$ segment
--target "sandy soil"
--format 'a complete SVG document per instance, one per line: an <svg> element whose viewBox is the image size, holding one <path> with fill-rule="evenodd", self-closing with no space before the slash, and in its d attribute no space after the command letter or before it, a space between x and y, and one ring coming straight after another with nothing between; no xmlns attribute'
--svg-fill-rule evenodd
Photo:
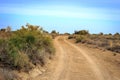
<svg viewBox="0 0 120 80"><path fill-rule="evenodd" d="M58 36L54 41L54 44L56 48L56 53L55 57L47 66L47 70L42 74L41 74L34 78L34 80L120 80L120 55L118 54L115 56L113 56L113 53L108 51L103 51L95 48L87 47L86 46L86 45L80 44L76 44L72 41L66 39L68 38L63 36Z"/></svg>

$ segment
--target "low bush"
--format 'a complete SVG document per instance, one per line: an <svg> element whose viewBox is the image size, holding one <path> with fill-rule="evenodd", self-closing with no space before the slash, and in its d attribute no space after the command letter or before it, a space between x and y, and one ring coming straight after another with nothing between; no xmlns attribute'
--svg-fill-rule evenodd
<svg viewBox="0 0 120 80"><path fill-rule="evenodd" d="M75 37L73 35L69 35L68 38L69 39L73 39Z"/></svg>
<svg viewBox="0 0 120 80"><path fill-rule="evenodd" d="M115 52L120 53L120 34L118 33L116 33L113 35L109 33L110 34L105 34L101 33L97 34L89 34L89 32L85 30L80 30L82 31L75 31L75 33L71 35L69 35L68 39L75 39L77 44L78 43L81 42L79 43L84 43L96 46L98 46L99 49L99 47L102 48Z"/></svg>
<svg viewBox="0 0 120 80"><path fill-rule="evenodd" d="M55 50L53 46L52 39L51 40L50 36L43 32L41 28L38 27L40 26L36 26L28 24L27 23L26 27L22 26L22 28L16 31L10 33L13 34L7 39L0 39L0 63L4 65L5 66L9 66L10 68L19 70L28 71L34 67L35 65L40 64L41 64L42 67L46 62L46 58L48 58L48 59L53 55L54 55Z"/></svg>
<svg viewBox="0 0 120 80"><path fill-rule="evenodd" d="M86 41L86 37L82 35L80 35L76 37L76 43L80 42L85 43Z"/></svg>
<svg viewBox="0 0 120 80"><path fill-rule="evenodd" d="M88 35L90 33L86 30L82 30L78 31L74 31L76 32L73 34L84 35Z"/></svg>

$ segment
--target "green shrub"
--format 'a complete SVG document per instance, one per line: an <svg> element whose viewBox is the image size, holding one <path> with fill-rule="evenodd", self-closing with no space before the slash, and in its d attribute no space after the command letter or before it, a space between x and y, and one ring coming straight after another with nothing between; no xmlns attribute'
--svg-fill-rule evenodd
<svg viewBox="0 0 120 80"><path fill-rule="evenodd" d="M29 64L29 59L28 55L27 55L24 53L19 51L17 52L13 52L9 53L10 63L11 65L12 63L14 68L15 67L20 70L21 69L26 70L24 69L29 68L33 67L29 65L30 63Z"/></svg>
<svg viewBox="0 0 120 80"><path fill-rule="evenodd" d="M88 35L90 33L86 30L82 30L78 31L75 31L74 35L75 34L84 35Z"/></svg>
<svg viewBox="0 0 120 80"><path fill-rule="evenodd" d="M77 36L76 39L76 43L81 42L84 40L84 36Z"/></svg>
<svg viewBox="0 0 120 80"><path fill-rule="evenodd" d="M52 39L45 33L43 33L42 28L40 28L37 26L32 25L28 24L27 23L26 27L22 26L22 28L20 30L14 31L8 40L6 39L0 40L0 61L3 62L3 65L7 65L11 67L12 68L22 70L20 69L24 70L28 70L30 69L37 64L41 64L42 66L44 65L46 61L45 59L48 58L54 54L55 50L53 46Z"/></svg>

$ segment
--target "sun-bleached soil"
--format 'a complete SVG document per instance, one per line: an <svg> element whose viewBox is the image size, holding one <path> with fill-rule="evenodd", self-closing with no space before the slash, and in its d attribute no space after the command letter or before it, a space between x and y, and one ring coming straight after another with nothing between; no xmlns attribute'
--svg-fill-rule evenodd
<svg viewBox="0 0 120 80"><path fill-rule="evenodd" d="M47 67L46 71L44 73L37 76L32 79L33 80L120 80L120 54L117 54L115 57L112 52L106 51L101 50L96 48L90 47L86 46L88 45L80 44L75 44L74 41L66 39L68 38L64 36L59 36L54 40L54 44L56 49L56 54L54 58L49 63L46 67Z"/></svg>

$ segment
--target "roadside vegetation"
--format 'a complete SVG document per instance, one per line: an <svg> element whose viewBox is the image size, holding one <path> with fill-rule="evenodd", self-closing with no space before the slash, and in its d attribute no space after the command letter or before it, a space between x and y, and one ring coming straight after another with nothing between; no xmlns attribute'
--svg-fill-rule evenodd
<svg viewBox="0 0 120 80"><path fill-rule="evenodd" d="M59 35L59 32L56 32L56 30L52 30L50 34L51 34L53 40L54 39Z"/></svg>
<svg viewBox="0 0 120 80"><path fill-rule="evenodd" d="M21 29L20 29L16 31L11 31L11 29L12 28L8 27L5 29L1 29L0 32L0 68L6 68L6 70L15 70L27 72L32 69L36 66L39 65L44 66L46 64L47 60L52 58L55 52L55 50L53 46L52 39L48 33L38 26L27 24L26 26L22 26ZM14 79L10 79L11 76L6 76L9 77L5 80L12 80ZM4 75L3 73L5 72L1 72L5 78L6 72Z"/></svg>
<svg viewBox="0 0 120 80"><path fill-rule="evenodd" d="M67 38L70 39L75 39L75 42L78 43L87 44L88 46L88 44L93 46L97 48L101 48L105 50L109 50L115 52L120 53L120 34L119 33L111 34L112 33L106 34L101 33L97 34L91 34L87 31L85 30L81 30L79 31L75 31L74 34L71 35Z"/></svg>

